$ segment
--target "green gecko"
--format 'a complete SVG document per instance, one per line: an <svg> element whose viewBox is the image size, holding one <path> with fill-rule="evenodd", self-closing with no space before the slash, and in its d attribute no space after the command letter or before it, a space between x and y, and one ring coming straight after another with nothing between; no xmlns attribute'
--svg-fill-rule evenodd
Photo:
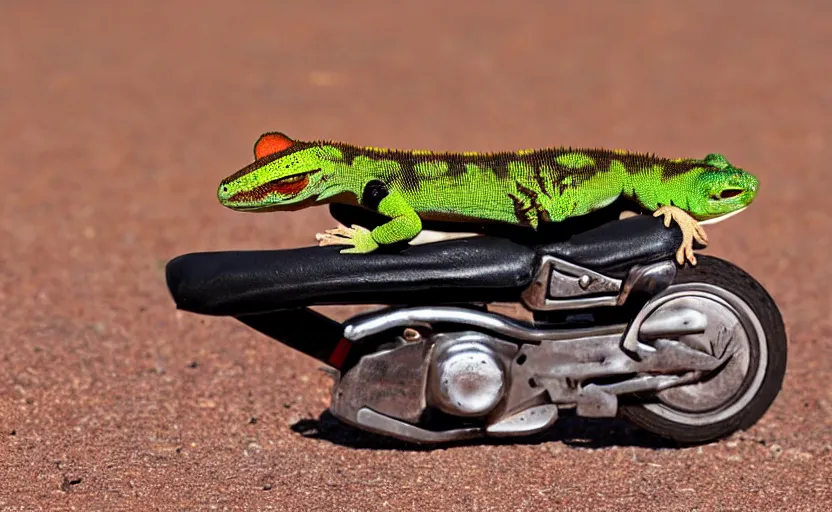
<svg viewBox="0 0 832 512"><path fill-rule="evenodd" d="M371 231L360 226L334 228L316 236L320 245L349 245L341 253L369 253L381 245L413 240L422 230L422 220L491 221L537 229L541 222L558 222L604 208L622 196L655 216L663 216L667 228L674 219L683 231L683 241L675 257L681 266L686 258L694 266L693 239L707 245L707 237L701 225L721 220L746 208L756 196L759 181L751 174L730 164L724 156L714 153L702 159L672 159L618 150L555 148L495 153L451 153L373 148L328 141L295 141L280 132L263 133L254 146L255 161L222 181L217 192L220 203L236 211L287 211L334 202L360 205L391 218Z"/></svg>

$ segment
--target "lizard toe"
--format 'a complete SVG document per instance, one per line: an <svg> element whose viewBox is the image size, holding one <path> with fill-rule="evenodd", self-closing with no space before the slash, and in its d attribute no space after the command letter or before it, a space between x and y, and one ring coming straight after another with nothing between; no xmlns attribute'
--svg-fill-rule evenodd
<svg viewBox="0 0 832 512"><path fill-rule="evenodd" d="M315 234L320 246L341 245L352 245L353 241L349 238L342 237L329 234L319 234Z"/></svg>

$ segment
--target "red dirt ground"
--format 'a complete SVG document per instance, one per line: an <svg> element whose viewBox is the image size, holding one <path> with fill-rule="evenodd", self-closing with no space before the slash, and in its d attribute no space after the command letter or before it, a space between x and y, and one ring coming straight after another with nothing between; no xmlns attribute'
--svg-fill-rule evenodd
<svg viewBox="0 0 832 512"><path fill-rule="evenodd" d="M2 179L0 277L0 509L151 510L696 510L828 510L832 502L832 317L830 313L832 204L828 162L832 161L832 3L817 1L592 2L585 5L548 2L250 2L122 1L29 2L9 0L0 9L0 175ZM757 173L763 181L759 198L745 214L710 229L710 253L729 259L755 275L782 307L790 339L788 374L782 393L768 414L751 430L719 443L682 450L644 446L644 436L618 424L599 424L583 444L584 433L563 426L542 442L481 445L415 451L342 427L324 415L330 382L313 361L232 321L176 312L163 283L164 262L189 251L311 245L315 232L333 225L325 209L257 216L223 210L214 197L217 181L249 161L252 142L265 130L282 130L297 138L336 138L365 145L487 151L553 145L625 147L673 156L725 152L733 162Z"/></svg>

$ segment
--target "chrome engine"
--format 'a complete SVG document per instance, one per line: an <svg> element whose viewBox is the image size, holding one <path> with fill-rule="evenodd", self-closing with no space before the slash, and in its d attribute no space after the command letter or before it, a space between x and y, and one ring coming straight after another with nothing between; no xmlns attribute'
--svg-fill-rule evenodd
<svg viewBox="0 0 832 512"><path fill-rule="evenodd" d="M517 347L504 342L499 342L476 332L459 335L439 334L433 337L435 351L428 377L428 403L448 414L464 417L483 417L494 409L504 397L508 386L506 368L508 361L506 355L516 353ZM501 343L503 347L503 354L499 352Z"/></svg>

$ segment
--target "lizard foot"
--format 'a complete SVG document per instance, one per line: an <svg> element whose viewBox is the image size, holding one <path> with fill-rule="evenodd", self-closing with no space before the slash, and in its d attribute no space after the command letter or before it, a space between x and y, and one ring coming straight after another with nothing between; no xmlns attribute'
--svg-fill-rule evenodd
<svg viewBox="0 0 832 512"><path fill-rule="evenodd" d="M319 246L336 245L349 245L353 248L344 249L339 252L343 254L350 253L368 253L373 251L379 247L378 243L372 238L371 231L361 226L353 225L350 228L340 225L338 227L327 230L322 234L320 233L316 234L316 238L319 242Z"/></svg>
<svg viewBox="0 0 832 512"><path fill-rule="evenodd" d="M694 239L703 245L707 245L708 241L706 233L696 220L683 210L674 206L662 206L653 213L654 217L664 216L664 223L665 227L670 227L672 219L675 220L682 232L683 236L683 241L676 253L676 260L679 265L683 265L686 258L692 265L696 265L697 260L694 254L693 243Z"/></svg>

